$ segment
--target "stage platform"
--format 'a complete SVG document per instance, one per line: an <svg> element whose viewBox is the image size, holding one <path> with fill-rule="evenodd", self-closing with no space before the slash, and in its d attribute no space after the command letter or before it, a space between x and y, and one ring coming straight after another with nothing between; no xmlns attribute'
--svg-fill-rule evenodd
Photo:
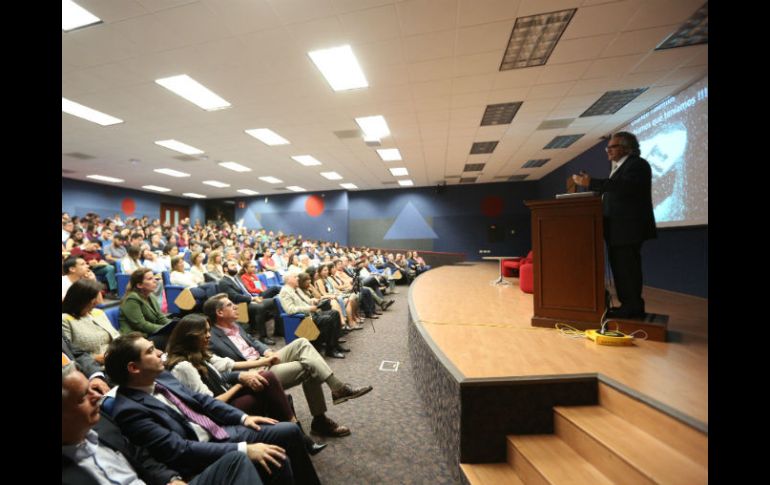
<svg viewBox="0 0 770 485"><path fill-rule="evenodd" d="M410 313L409 346L417 373L417 383L434 418L434 429L439 435L450 464L505 462L505 435L553 433L552 407L556 405L595 405L600 386L608 386L650 406L703 433L708 434L708 333L707 300L645 287L647 312L669 315L669 342L636 341L632 347L599 346L586 339L571 339L552 329L532 327L533 296L520 291L517 278L506 278L512 285L498 286L491 284L500 273L496 263L480 263L471 265L446 266L426 272L411 285L409 296Z"/></svg>

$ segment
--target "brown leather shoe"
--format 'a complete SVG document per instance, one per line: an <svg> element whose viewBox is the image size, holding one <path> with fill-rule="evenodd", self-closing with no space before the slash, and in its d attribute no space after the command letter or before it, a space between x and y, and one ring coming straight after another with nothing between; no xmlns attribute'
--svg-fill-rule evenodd
<svg viewBox="0 0 770 485"><path fill-rule="evenodd" d="M356 398L361 396L369 392L373 389L372 386L368 386L355 389L348 384L344 384L344 386L337 391L332 391L332 398L335 405L343 403L348 400Z"/></svg>
<svg viewBox="0 0 770 485"><path fill-rule="evenodd" d="M311 433L324 436L333 437L341 437L350 435L351 433L347 427L340 425L325 415L313 417L311 425Z"/></svg>

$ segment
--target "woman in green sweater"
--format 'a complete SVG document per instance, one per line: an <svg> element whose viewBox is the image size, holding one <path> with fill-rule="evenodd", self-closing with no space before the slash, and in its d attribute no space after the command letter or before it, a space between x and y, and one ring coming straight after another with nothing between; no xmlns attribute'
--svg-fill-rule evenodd
<svg viewBox="0 0 770 485"><path fill-rule="evenodd" d="M121 335L134 331L140 332L146 336L155 332L171 321L161 311L156 298L152 296L159 284L153 272L148 268L140 268L132 272L126 294L121 302L119 319Z"/></svg>

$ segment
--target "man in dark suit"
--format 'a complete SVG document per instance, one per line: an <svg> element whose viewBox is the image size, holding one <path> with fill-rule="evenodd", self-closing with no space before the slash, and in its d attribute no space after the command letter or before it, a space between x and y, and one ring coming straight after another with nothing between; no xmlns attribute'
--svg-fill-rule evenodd
<svg viewBox="0 0 770 485"><path fill-rule="evenodd" d="M656 238L656 232L651 193L651 169L649 163L641 157L637 138L629 132L618 132L612 136L606 148L609 159L612 163L612 170L608 179L592 179L588 174L572 175L575 183L601 193L603 201L604 235L607 243L609 260L617 293L621 306L608 312L609 317L636 318L645 316L645 308L642 296L642 278L641 246L644 240Z"/></svg>
<svg viewBox="0 0 770 485"><path fill-rule="evenodd" d="M264 424L274 421L267 418L246 415L242 411L209 396L188 390L164 369L160 351L139 333L133 332L111 341L105 356L106 372L119 387L113 410L113 414L122 431L132 442L146 447L156 459L186 475L193 475L231 451L243 451L256 464L263 481L271 483L301 483L314 484L320 483L305 448L301 431L295 423Z"/></svg>
<svg viewBox="0 0 770 485"><path fill-rule="evenodd" d="M62 367L62 484L95 485L111 480L122 483L145 483L151 485L185 485L179 473L154 460L144 448L133 446L122 434L108 416L100 414L100 394L90 387L85 376L70 363ZM256 484L263 483L245 454L231 452L224 455L191 481L191 485Z"/></svg>
<svg viewBox="0 0 770 485"><path fill-rule="evenodd" d="M238 271L237 266L235 261L229 260L224 263L224 268L225 276L218 283L220 292L226 293L229 299L236 304L244 302L248 304L249 328L249 332L254 336L258 336L259 340L268 345L274 345L275 341L267 336L266 321L271 318L278 318L278 312L275 303L272 298L262 298L258 296L252 296L237 276Z"/></svg>

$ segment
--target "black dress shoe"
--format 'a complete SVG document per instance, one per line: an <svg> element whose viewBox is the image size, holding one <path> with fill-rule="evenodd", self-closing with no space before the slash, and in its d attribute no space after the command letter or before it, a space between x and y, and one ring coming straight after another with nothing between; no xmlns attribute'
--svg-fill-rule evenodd
<svg viewBox="0 0 770 485"><path fill-rule="evenodd" d="M383 310L386 310L395 303L395 300L390 300L386 302L385 303L383 306Z"/></svg>
<svg viewBox="0 0 770 485"><path fill-rule="evenodd" d="M326 443L316 443L314 442L313 444L307 447L306 448L308 453L312 456L316 455L319 453L329 445Z"/></svg>
<svg viewBox="0 0 770 485"><path fill-rule="evenodd" d="M267 337L263 337L259 339L261 342L267 345L274 345L277 343L271 338Z"/></svg>
<svg viewBox="0 0 770 485"><path fill-rule="evenodd" d="M346 358L344 354L336 350L332 351L326 351L325 355L328 357L342 359Z"/></svg>

